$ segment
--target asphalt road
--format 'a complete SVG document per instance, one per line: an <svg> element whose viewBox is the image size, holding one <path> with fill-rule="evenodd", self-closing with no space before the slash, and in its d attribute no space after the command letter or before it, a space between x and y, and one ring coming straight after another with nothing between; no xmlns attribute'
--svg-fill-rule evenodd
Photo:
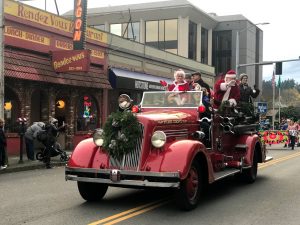
<svg viewBox="0 0 300 225"><path fill-rule="evenodd" d="M0 174L0 224L56 225L99 224L164 225L170 224L174 225L193 224L233 225L237 224L242 225L266 224L279 225L300 225L300 149L295 151L272 150L268 153L276 158L267 164L260 164L257 181L253 184L247 185L238 182L231 178L211 185L206 195L197 209L189 212L183 212L177 209L169 192L158 190L147 191L143 190L110 188L103 201L96 203L86 203L78 194L76 182L64 181L64 168L55 168L51 170L42 169L23 172L4 174Z"/></svg>

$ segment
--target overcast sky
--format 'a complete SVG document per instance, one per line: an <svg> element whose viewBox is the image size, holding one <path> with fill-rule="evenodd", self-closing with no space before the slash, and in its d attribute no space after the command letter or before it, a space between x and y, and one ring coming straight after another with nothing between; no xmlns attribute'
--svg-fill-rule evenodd
<svg viewBox="0 0 300 225"><path fill-rule="evenodd" d="M300 55L300 28L299 30L300 15L299 8L296 0L274 1L252 0L188 0L200 9L208 13L213 12L220 16L227 15L242 14L249 20L255 24L265 22L271 23L268 25L258 26L264 31L264 39L263 43L264 47L263 58L264 61L273 61L294 59L298 59ZM102 7L105 6L124 5L148 2L156 2L162 0L88 0L88 8ZM283 71L282 80L292 78L300 84L300 61L283 63ZM47 10L56 14L56 10L54 0L35 0L29 1L27 0L25 3L45 10L45 1ZM73 9L74 0L57 0L57 3L60 14ZM263 77L266 81L271 79L273 67L271 65L263 66Z"/></svg>

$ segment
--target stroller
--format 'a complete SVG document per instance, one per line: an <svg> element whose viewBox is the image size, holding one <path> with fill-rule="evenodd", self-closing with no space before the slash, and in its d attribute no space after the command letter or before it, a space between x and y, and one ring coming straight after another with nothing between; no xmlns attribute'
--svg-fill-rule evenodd
<svg viewBox="0 0 300 225"><path fill-rule="evenodd" d="M63 149L62 151L61 145L57 142L56 142L51 146L50 153L50 157L55 157L59 155L60 155L60 161L62 162L66 162L69 160L69 156L67 154ZM42 143L43 143L44 147L39 149L41 150L36 153L36 159L40 161L44 161L45 157L45 155L46 145L44 144L46 139L47 139L47 133L43 130L37 134L37 140Z"/></svg>

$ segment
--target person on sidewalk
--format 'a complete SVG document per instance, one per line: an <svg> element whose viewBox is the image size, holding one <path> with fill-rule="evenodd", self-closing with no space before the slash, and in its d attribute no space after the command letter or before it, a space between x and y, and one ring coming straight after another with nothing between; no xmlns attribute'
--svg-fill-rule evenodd
<svg viewBox="0 0 300 225"><path fill-rule="evenodd" d="M58 127L58 120L54 118L50 118L49 123L46 124L45 127L46 132L47 136L46 140L42 143L45 145L45 152L44 157L45 155L44 162L46 165L47 170L52 168L51 161L51 152L53 145L55 145L58 136L60 131L62 131L66 126L65 124L60 127Z"/></svg>
<svg viewBox="0 0 300 225"><path fill-rule="evenodd" d="M7 146L6 135L5 137L4 130L4 120L0 118L0 169L3 170L1 169L6 169L7 167L5 160L6 160L6 150L5 150Z"/></svg>
<svg viewBox="0 0 300 225"><path fill-rule="evenodd" d="M26 151L28 160L34 160L34 139L36 139L39 132L43 130L45 127L45 123L41 122L35 122L29 127L28 127L26 131L24 137L25 135L25 139Z"/></svg>
<svg viewBox="0 0 300 225"><path fill-rule="evenodd" d="M290 139L291 149L294 150L295 143L296 137L298 134L298 124L294 122L293 118L292 120L291 118L290 123L287 129L289 133Z"/></svg>

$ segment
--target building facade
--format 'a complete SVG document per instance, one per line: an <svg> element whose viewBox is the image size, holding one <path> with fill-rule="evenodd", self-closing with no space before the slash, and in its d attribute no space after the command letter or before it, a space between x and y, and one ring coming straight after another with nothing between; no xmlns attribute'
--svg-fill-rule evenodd
<svg viewBox="0 0 300 225"><path fill-rule="evenodd" d="M5 15L4 41L5 47L4 53L5 101L5 128L8 138L8 150L9 154L19 153L19 128L18 118L27 118L27 126L37 121L47 122L51 116L58 119L60 125L64 123L68 124L66 132L61 134L59 140L63 147L70 149L79 142L87 132L102 125L107 116L108 91L111 87L107 76L108 72L106 51L107 45L107 34L91 28L87 29L87 48L91 50L91 62L90 69L87 73L81 72L56 73L52 65L52 52L73 49L72 37L73 29L73 22L66 19L47 12L12 1L5 1L4 5Z"/></svg>
<svg viewBox="0 0 300 225"><path fill-rule="evenodd" d="M165 80L170 83L174 79L173 74L175 69L182 68L187 72L202 71L205 79L212 85L214 81L214 67L168 52L103 31L90 27L86 30L86 48L91 50L91 63L89 72L54 72L52 56L54 52L63 50L68 51L73 49L72 35L73 31L73 24L72 20L32 7L13 1L5 0L5 30L4 34L5 42L5 112L6 124L5 128L8 138L8 154L18 154L20 145L18 117L26 118L28 126L37 121L48 121L49 117L56 117L60 124L64 123L68 124L66 132L61 135L59 141L65 148L71 149L91 131L95 128L103 125L109 113L117 109L117 97L123 93L128 93L138 104L144 91L163 90L159 80Z"/></svg>
<svg viewBox="0 0 300 225"><path fill-rule="evenodd" d="M262 61L263 37L263 32L254 24L242 15L226 16L220 16L206 13L186 0L175 0L173 1L164 1L152 3L133 4L127 7L121 6L116 6L88 9L88 24L94 27L143 44L194 60L206 65L215 67L215 74L225 73L230 69L235 69L238 65L256 63ZM239 67L239 73L247 73L249 76L249 82L251 85L255 84L261 87L262 83L262 70L260 66L249 66L245 67ZM73 12L70 11L65 14L66 17L72 18ZM237 32L240 36L237 42ZM239 51L235 51L238 46ZM235 52L239 53L238 57Z"/></svg>

